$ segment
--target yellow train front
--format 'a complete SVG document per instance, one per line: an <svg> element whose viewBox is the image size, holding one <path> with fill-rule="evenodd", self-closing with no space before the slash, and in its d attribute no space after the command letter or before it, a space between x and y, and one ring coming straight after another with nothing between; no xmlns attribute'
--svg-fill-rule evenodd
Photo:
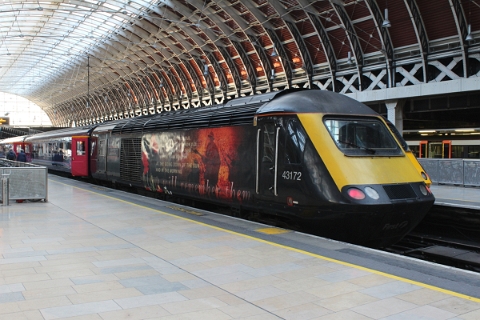
<svg viewBox="0 0 480 320"><path fill-rule="evenodd" d="M255 119L257 131L256 166L256 203L265 213L294 217L314 233L331 238L374 247L387 246L398 241L419 223L433 204L434 197L419 172L379 115L366 106L345 96L325 91L313 90L295 92L278 96L258 110Z"/></svg>

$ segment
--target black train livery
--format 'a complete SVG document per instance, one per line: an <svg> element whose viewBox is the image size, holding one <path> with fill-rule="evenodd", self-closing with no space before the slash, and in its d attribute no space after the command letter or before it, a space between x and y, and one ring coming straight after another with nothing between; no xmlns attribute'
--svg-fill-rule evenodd
<svg viewBox="0 0 480 320"><path fill-rule="evenodd" d="M51 169L66 171L77 176L89 176L95 179L145 189L167 195L228 205L243 217L263 216L306 226L316 234L331 238L374 247L387 246L398 241L419 223L433 204L434 198L419 171L416 159L407 156L396 136L391 131L382 117L363 104L340 94L318 90L287 90L233 99L224 104L112 121L85 127L64 129L28 136L24 142L31 144L33 162L46 165Z"/></svg>

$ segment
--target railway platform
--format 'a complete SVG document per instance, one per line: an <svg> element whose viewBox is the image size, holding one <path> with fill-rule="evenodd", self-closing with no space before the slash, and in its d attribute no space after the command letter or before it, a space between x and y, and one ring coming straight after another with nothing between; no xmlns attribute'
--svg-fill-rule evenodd
<svg viewBox="0 0 480 320"><path fill-rule="evenodd" d="M243 319L478 319L480 315L480 279L478 273L456 269L357 246L238 219L55 176L49 176L49 202L14 202L0 208L0 319Z"/></svg>
<svg viewBox="0 0 480 320"><path fill-rule="evenodd" d="M480 188L476 187L466 187L450 185L443 185L435 184L431 185L431 189L436 198L435 205L438 205L471 209L480 210Z"/></svg>

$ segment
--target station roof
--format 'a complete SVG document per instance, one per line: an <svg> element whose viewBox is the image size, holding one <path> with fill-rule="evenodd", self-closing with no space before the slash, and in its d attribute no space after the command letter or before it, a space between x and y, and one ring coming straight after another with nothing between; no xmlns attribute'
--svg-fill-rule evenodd
<svg viewBox="0 0 480 320"><path fill-rule="evenodd" d="M108 120L156 113L167 110L208 105L234 97L294 87L312 87L313 82L318 81L318 88L340 92L349 85L348 81L360 83L361 91L375 86L395 87L395 76L387 70L409 65L409 72L418 65L427 70L429 56L439 60L444 56L465 52L477 52L476 63L480 60L479 52L480 36L480 0L393 1L383 0L204 0L53 0L7 0L0 3L0 90L27 98L40 106L57 126L84 125ZM352 74L352 80L338 81L338 76ZM368 72L375 74L372 81L362 80Z"/></svg>

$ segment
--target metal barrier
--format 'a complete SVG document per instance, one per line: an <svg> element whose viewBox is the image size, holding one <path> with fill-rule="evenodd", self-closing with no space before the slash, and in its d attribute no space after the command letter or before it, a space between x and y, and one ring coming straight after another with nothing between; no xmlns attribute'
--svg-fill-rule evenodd
<svg viewBox="0 0 480 320"><path fill-rule="evenodd" d="M433 183L480 187L480 160L460 159L435 159L419 158L418 160L430 177Z"/></svg>
<svg viewBox="0 0 480 320"><path fill-rule="evenodd" d="M29 163L20 162L3 159L0 159L0 172L2 179L2 191L0 194L0 199L4 205L8 205L9 200L41 200L48 201L48 169L45 167L36 165Z"/></svg>

